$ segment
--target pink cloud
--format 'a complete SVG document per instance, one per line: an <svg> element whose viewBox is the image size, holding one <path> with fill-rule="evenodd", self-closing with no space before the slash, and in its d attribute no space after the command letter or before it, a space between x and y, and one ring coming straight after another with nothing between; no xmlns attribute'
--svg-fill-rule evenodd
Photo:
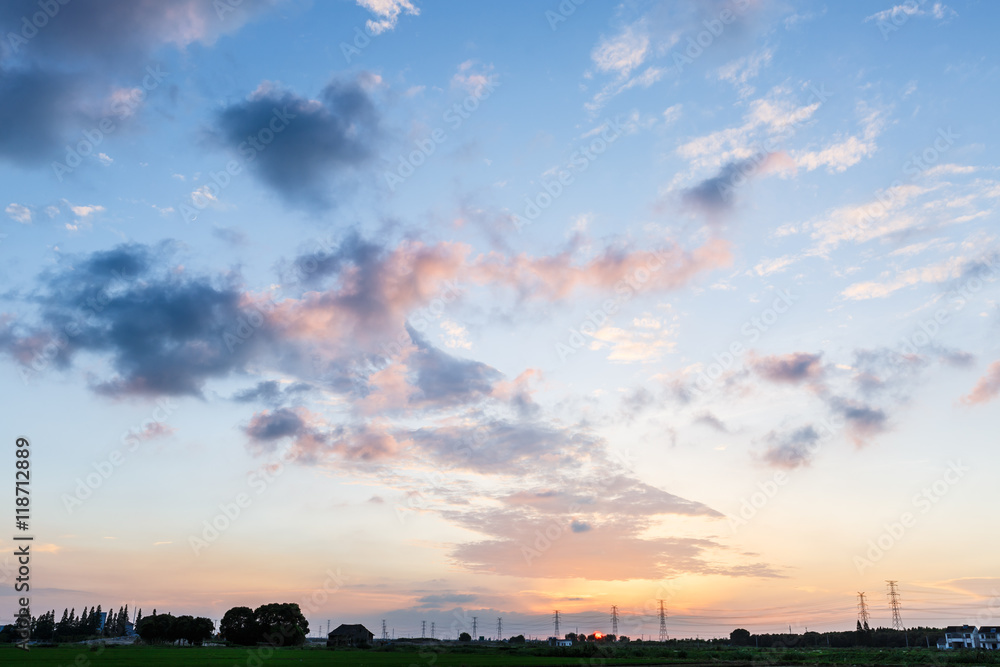
<svg viewBox="0 0 1000 667"><path fill-rule="evenodd" d="M968 405L974 405L986 403L996 397L1000 392L1000 361L992 363L988 368L984 376L980 378L970 393L960 399L963 404Z"/></svg>

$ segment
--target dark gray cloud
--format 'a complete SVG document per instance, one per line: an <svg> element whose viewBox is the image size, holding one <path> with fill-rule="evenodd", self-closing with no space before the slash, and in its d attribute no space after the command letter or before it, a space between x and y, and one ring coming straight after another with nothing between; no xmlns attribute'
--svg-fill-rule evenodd
<svg viewBox="0 0 1000 667"><path fill-rule="evenodd" d="M441 608L448 605L460 605L466 603L474 602L479 597L473 594L453 593L445 594L433 594L420 597L417 601L418 607L428 609L435 608Z"/></svg>
<svg viewBox="0 0 1000 667"><path fill-rule="evenodd" d="M821 354L796 353L784 354L786 355L754 356L750 358L750 364L756 373L773 382L797 383L806 380L819 380L823 374L823 368L821 362Z"/></svg>
<svg viewBox="0 0 1000 667"><path fill-rule="evenodd" d="M40 322L34 325L22 324L4 349L29 367L38 359L25 359L26 347L58 342L59 354L53 359L58 367L66 367L77 353L86 352L108 355L116 376L92 381L95 390L104 394L185 395L200 396L205 380L238 372L269 335L265 314L245 304L245 294L232 277L222 282L171 271L167 261L173 250L169 243L153 247L130 243L79 258L65 258L59 267L41 275L41 292L33 298L39 303Z"/></svg>
<svg viewBox="0 0 1000 667"><path fill-rule="evenodd" d="M794 469L809 464L814 453L815 445L819 439L819 433L811 426L804 426L790 432L781 434L773 431L765 438L770 444L762 456L764 462L774 467L788 469Z"/></svg>
<svg viewBox="0 0 1000 667"><path fill-rule="evenodd" d="M253 387L238 392L232 397L234 401L242 403L260 403L277 407L282 405L298 396L312 391L313 387L309 383L297 382L291 383L284 386L277 381L262 381Z"/></svg>
<svg viewBox="0 0 1000 667"><path fill-rule="evenodd" d="M459 405L479 400L487 396L492 392L494 384L502 379L502 374L495 369L481 362L456 358L432 346L426 341L411 327L407 326L407 330L417 350L408 357L407 365L413 375L410 382L419 390L411 400L434 403L439 406Z"/></svg>
<svg viewBox="0 0 1000 667"><path fill-rule="evenodd" d="M379 135L380 115L368 93L359 81L334 81L325 87L317 100L310 100L291 92L263 86L245 101L230 105L219 113L212 132L218 141L243 159L259 178L288 202L309 209L324 209L334 205L334 185L372 157Z"/></svg>
<svg viewBox="0 0 1000 667"><path fill-rule="evenodd" d="M104 68L127 67L169 43L180 49L194 42L210 44L221 34L237 31L247 20L277 3L269 0L243 0L239 2L204 2L200 0L74 0L50 3L49 17L36 17L42 10L39 0L7 0L0 4L0 34L4 34L2 55L8 59L19 58L75 65L81 62L88 65L99 63ZM25 40L9 39L10 32Z"/></svg>
<svg viewBox="0 0 1000 667"><path fill-rule="evenodd" d="M729 430L723 421L710 412L704 412L695 419L695 423L702 424L723 433L728 433Z"/></svg>
<svg viewBox="0 0 1000 667"><path fill-rule="evenodd" d="M81 97L85 83L82 78L36 69L10 70L0 69L0 157L19 164L31 166L48 164L51 160L64 158L59 151L64 146L70 129L96 125L98 119L81 109Z"/></svg>
<svg viewBox="0 0 1000 667"><path fill-rule="evenodd" d="M889 426L889 417L883 409L874 407L859 401L837 397L831 397L828 402L831 409L845 419L848 434L857 446L862 446L868 444L871 438L888 430Z"/></svg>
<svg viewBox="0 0 1000 667"><path fill-rule="evenodd" d="M268 413L262 413L255 415L248 426L244 430L251 439L258 442L269 443L288 437L297 437L303 434L308 428L302 418L295 412L289 409L281 408Z"/></svg>
<svg viewBox="0 0 1000 667"><path fill-rule="evenodd" d="M716 215L727 212L734 206L734 191L744 183L746 179L758 169L761 161L766 158L759 156L754 156L746 159L730 162L722 166L717 174L700 182L694 186L682 192L682 201L686 205L711 215Z"/></svg>

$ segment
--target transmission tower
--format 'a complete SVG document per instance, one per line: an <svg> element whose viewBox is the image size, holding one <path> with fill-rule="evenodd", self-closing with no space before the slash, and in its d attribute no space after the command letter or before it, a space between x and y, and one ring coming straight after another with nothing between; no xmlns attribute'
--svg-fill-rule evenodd
<svg viewBox="0 0 1000 667"><path fill-rule="evenodd" d="M887 594L892 612L892 628L896 630L904 630L900 612L900 600L896 580L886 580L888 588Z"/></svg>
<svg viewBox="0 0 1000 667"><path fill-rule="evenodd" d="M554 610L554 635L557 639L560 637L559 632L559 609Z"/></svg>
<svg viewBox="0 0 1000 667"><path fill-rule="evenodd" d="M502 637L502 617L498 617L497 622L497 641L501 641Z"/></svg>
<svg viewBox="0 0 1000 667"><path fill-rule="evenodd" d="M477 617L473 616L473 629L472 638L474 642L478 639L477 628Z"/></svg>
<svg viewBox="0 0 1000 667"><path fill-rule="evenodd" d="M611 618L612 626L612 630L611 634L617 638L618 634L618 610L617 606L613 605L612 608Z"/></svg>
<svg viewBox="0 0 1000 667"><path fill-rule="evenodd" d="M388 639L388 637L385 618L382 621L382 640L384 641Z"/></svg>
<svg viewBox="0 0 1000 667"><path fill-rule="evenodd" d="M660 599L659 601L660 605L659 618L660 622L659 631L659 641L664 642L668 640L668 636L666 624L666 613L664 607L664 600Z"/></svg>
<svg viewBox="0 0 1000 667"><path fill-rule="evenodd" d="M858 608L859 616L858 621L862 627L866 631L870 629L869 623L870 617L866 602L866 596L864 592L859 592L858 595L859 602L858 603Z"/></svg>
<svg viewBox="0 0 1000 667"><path fill-rule="evenodd" d="M431 626L431 638L434 639L435 637L435 622L432 621Z"/></svg>
<svg viewBox="0 0 1000 667"><path fill-rule="evenodd" d="M421 621L421 638L425 638L426 636L426 621Z"/></svg>

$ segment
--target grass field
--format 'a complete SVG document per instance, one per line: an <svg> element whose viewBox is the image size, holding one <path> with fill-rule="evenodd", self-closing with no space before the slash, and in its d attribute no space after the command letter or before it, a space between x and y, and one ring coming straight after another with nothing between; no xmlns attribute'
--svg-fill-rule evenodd
<svg viewBox="0 0 1000 667"><path fill-rule="evenodd" d="M942 652L919 649L867 649L765 650L724 648L681 651L655 649L643 651L612 651L584 657L576 648L567 650L565 655L537 655L545 648L506 649L462 648L439 650L411 648L390 650L329 650L319 647L270 649L121 646L97 650L78 645L62 645L58 647L36 647L27 652L5 645L0 647L0 665L46 665L67 667L116 666L213 666L240 667L334 665L341 667L591 667L602 665L672 665L727 667L779 667L787 665L897 665L911 667L922 665L1000 665L1000 652L979 653L962 651Z"/></svg>

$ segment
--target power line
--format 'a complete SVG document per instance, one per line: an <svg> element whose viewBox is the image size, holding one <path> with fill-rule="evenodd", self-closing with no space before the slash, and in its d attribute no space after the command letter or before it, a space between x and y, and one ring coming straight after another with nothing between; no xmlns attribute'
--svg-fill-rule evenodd
<svg viewBox="0 0 1000 667"><path fill-rule="evenodd" d="M888 589L887 594L892 612L892 628L896 630L904 630L900 612L900 600L896 580L886 580Z"/></svg>

